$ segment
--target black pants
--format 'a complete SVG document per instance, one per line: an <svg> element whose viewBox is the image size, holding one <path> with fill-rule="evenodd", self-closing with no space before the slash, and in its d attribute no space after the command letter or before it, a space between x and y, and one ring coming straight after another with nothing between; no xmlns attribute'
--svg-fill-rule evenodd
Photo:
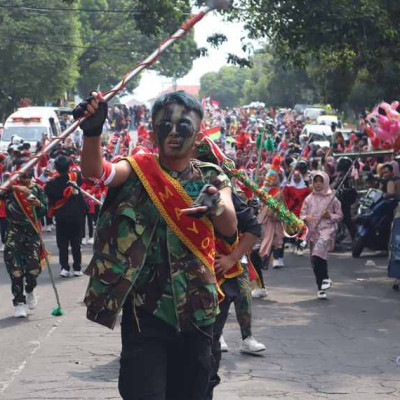
<svg viewBox="0 0 400 400"><path fill-rule="evenodd" d="M76 272L81 270L81 234L82 224L81 219L71 220L72 221L57 219L56 222L56 238L57 244L59 251L59 262L62 268L62 269L71 270L68 261L68 253L69 245L71 245L72 254L73 260L73 268Z"/></svg>
<svg viewBox="0 0 400 400"><path fill-rule="evenodd" d="M259 253L259 249L255 249L251 251L251 253L250 258L252 263L254 266L259 277L261 282L262 288L265 288L265 285L263 277L262 269L263 261L260 256Z"/></svg>
<svg viewBox="0 0 400 400"><path fill-rule="evenodd" d="M225 295L224 299L220 304L220 313L217 317L213 330L212 353L212 372L210 377L210 381L205 400L212 400L214 388L219 384L221 380L218 374L221 358L221 351L220 338L227 320L231 303L235 301L236 298L240 297L240 290L236 279L229 279L224 282L221 288Z"/></svg>
<svg viewBox="0 0 400 400"><path fill-rule="evenodd" d="M208 386L211 366L211 352L212 326L190 332L180 333L162 321L145 312L138 312L140 332L138 331L129 297L124 307L121 326L122 348L120 364L119 389L121 397L125 400L203 400Z"/></svg>
<svg viewBox="0 0 400 400"><path fill-rule="evenodd" d="M327 260L325 260L317 256L312 256L311 259L312 265L318 288L318 290L321 290L322 281L325 279L329 279L328 272L328 267Z"/></svg>
<svg viewBox="0 0 400 400"><path fill-rule="evenodd" d="M87 221L89 234L89 238L92 238L93 236L93 230L94 232L93 226L94 218L94 214L92 214L86 213L82 223L82 238L85 238L86 234L86 219Z"/></svg>
<svg viewBox="0 0 400 400"><path fill-rule="evenodd" d="M7 222L7 218L0 218L0 225L1 241L4 245L6 240Z"/></svg>
<svg viewBox="0 0 400 400"><path fill-rule="evenodd" d="M342 205L343 218L343 222L344 224L347 228L349 232L352 239L354 239L357 229L355 225L352 220L351 215L351 205L346 206Z"/></svg>

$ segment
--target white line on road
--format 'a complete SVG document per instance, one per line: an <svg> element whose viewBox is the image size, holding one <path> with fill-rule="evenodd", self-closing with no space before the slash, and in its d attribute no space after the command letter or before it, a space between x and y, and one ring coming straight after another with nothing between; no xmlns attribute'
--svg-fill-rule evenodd
<svg viewBox="0 0 400 400"><path fill-rule="evenodd" d="M47 340L50 336L59 326L62 320L63 319L59 319L56 323L49 331L41 342L39 341L34 341L30 343L34 345L34 347L28 356L16 369L10 370L11 376L6 381L0 382L0 399L3 399L3 395L4 393L12 383L15 379L15 378L19 376L26 366L28 362L29 358L31 358L40 348L43 342Z"/></svg>

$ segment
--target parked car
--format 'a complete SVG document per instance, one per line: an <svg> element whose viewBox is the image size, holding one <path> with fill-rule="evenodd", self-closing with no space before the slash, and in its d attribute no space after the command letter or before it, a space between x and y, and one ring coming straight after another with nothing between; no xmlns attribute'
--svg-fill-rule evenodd
<svg viewBox="0 0 400 400"><path fill-rule="evenodd" d="M333 137L333 133L330 126L326 125L308 124L304 126L301 136L305 137L312 142L317 145L321 147L330 147L332 143Z"/></svg>

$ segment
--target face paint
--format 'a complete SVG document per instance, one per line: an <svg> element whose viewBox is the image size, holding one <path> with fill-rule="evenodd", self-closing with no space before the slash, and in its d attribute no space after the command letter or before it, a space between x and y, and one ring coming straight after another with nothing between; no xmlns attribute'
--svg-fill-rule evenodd
<svg viewBox="0 0 400 400"><path fill-rule="evenodd" d="M170 104L158 112L154 119L154 131L157 144L159 148L160 155L179 158L187 157L191 152L195 142L196 137L200 124L200 119L195 112L186 110L184 106L176 104Z"/></svg>

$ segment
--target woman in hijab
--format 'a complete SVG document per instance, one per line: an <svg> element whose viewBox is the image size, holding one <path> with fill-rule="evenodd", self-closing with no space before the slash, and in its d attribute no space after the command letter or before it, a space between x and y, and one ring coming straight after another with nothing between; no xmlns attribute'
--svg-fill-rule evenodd
<svg viewBox="0 0 400 400"><path fill-rule="evenodd" d="M327 299L326 291L331 287L332 282L329 277L328 272L328 253L332 243L337 224L343 217L340 201L336 198L329 185L329 177L325 172L321 171L315 173L313 177L313 191L305 200L299 216L305 221L309 229L307 240L309 244L311 257L311 263L315 276L318 289L317 297L321 299Z"/></svg>

